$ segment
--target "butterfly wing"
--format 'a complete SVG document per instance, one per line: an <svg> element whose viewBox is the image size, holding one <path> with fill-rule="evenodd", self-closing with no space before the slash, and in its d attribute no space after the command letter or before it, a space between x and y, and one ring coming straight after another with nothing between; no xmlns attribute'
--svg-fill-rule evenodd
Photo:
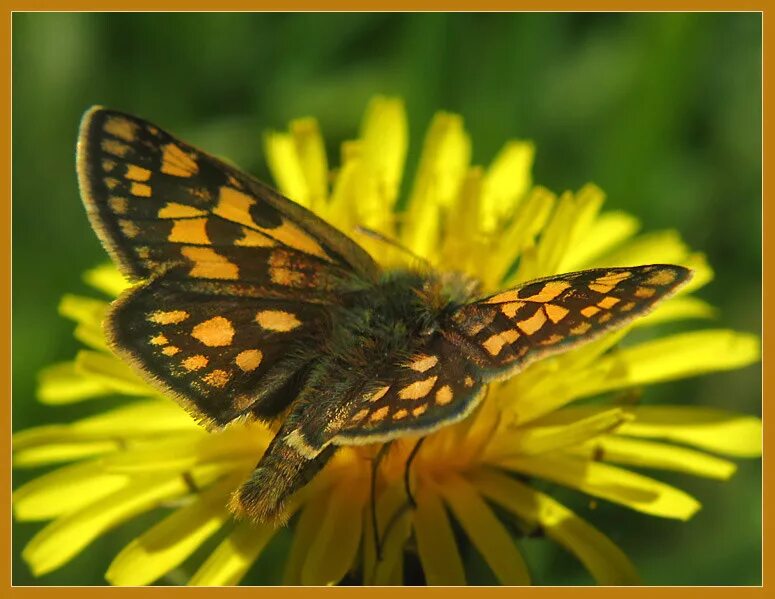
<svg viewBox="0 0 775 599"><path fill-rule="evenodd" d="M461 307L453 312L445 325L448 337L478 365L485 380L505 378L541 358L567 350L592 340L609 331L623 326L647 312L658 302L671 294L691 277L691 270L680 266L657 264L623 268L592 269L535 280Z"/></svg>
<svg viewBox="0 0 775 599"><path fill-rule="evenodd" d="M271 418L281 411L295 396L294 378L312 361L326 325L325 314L319 305L290 300L262 299L213 294L204 286L196 291L189 288L181 289L174 269L131 289L111 306L106 322L106 333L111 346L161 389L174 398L207 428L223 425L249 410L259 417Z"/></svg>
<svg viewBox="0 0 775 599"><path fill-rule="evenodd" d="M78 171L82 196L90 221L116 263L127 277L148 280L128 291L112 306L105 328L116 352L128 358L152 383L171 394L205 424L222 425L248 409L266 418L279 412L290 398L285 389L302 371L322 339L326 306L337 302L342 291L378 276L378 268L367 253L344 235L309 212L231 166L184 143L154 125L129 115L96 107L84 115L78 145Z"/></svg>
<svg viewBox="0 0 775 599"><path fill-rule="evenodd" d="M300 287L308 290L310 295L332 293L338 279L354 274L365 280L373 280L380 271L369 255L349 238L301 206L295 204L253 178L219 160L196 149L150 123L127 114L95 107L83 117L78 146L78 171L82 198L94 229L124 274L132 278L145 278L166 268L170 264L188 264L187 278L254 284L266 294L284 297L295 294Z"/></svg>
<svg viewBox="0 0 775 599"><path fill-rule="evenodd" d="M333 441L338 444L356 444L390 440L408 433L427 433L464 417L477 405L485 382L509 377L538 359L576 347L624 325L642 315L688 280L692 274L687 268L671 265L648 265L628 268L595 269L540 279L457 308L443 321L441 332L433 337L410 359L379 378L382 382L362 395L347 424Z"/></svg>
<svg viewBox="0 0 775 599"><path fill-rule="evenodd" d="M427 433L444 425L463 419L475 406L483 391L482 379L475 366L452 344L439 334L431 337L425 345L416 349L407 359L383 372L353 406L349 420L333 440L335 444L346 445L387 441L406 434Z"/></svg>

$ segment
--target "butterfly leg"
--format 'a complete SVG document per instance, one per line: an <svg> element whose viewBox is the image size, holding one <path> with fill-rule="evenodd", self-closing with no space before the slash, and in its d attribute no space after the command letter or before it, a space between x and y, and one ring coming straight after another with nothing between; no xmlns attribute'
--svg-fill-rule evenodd
<svg viewBox="0 0 775 599"><path fill-rule="evenodd" d="M411 490L410 481L410 470L412 463L417 455L422 444L426 437L422 437L417 442L411 451L407 459L404 474L404 485L409 503L412 509L416 509L417 505Z"/></svg>

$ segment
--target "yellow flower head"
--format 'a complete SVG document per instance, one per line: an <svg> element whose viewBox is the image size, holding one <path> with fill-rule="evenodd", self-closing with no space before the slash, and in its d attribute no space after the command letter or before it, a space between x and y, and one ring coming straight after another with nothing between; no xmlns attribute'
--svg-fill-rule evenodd
<svg viewBox="0 0 775 599"><path fill-rule="evenodd" d="M343 144L341 163L332 176L317 122L309 118L293 121L288 132L272 132L265 138L269 164L280 190L350 235L360 226L376 232L355 237L381 264L394 267L416 259L441 270L468 273L488 293L543 276L594 267L627 266L660 262L686 265L696 272L691 283L647 316L580 348L535 363L509 380L491 384L484 400L470 417L428 435L417 450L417 437L401 438L387 447L376 444L340 448L321 473L293 497L288 509L293 537L283 577L287 584L334 584L345 578L367 584L401 584L405 552L416 552L427 584L466 584L466 573L458 542L473 544L501 584L528 584L531 578L513 531L527 535L539 531L574 554L599 584L624 584L638 581L633 564L606 536L530 482L541 478L656 517L688 519L701 507L697 500L679 489L625 468L629 466L670 470L725 480L735 471L734 463L712 454L746 457L761 455L761 423L757 418L716 410L667 405L643 406L629 400L626 392L653 383L747 365L759 359L758 339L728 330L705 329L619 345L630 331L674 320L709 317L713 308L690 294L713 277L702 255L690 252L674 231L637 235L638 221L623 212L601 212L603 193L592 185L558 196L531 183L532 144L509 141L487 169L470 165L470 141L459 115L437 113L426 136L418 170L405 202L399 198L407 146L406 116L401 100L378 97L369 104L358 139ZM169 398L161 397L108 349L100 324L108 304L101 300L66 295L59 306L63 315L77 321L75 336L87 346L73 361L55 365L42 372L39 397L44 403L61 404L118 394L134 397L124 405L70 424L43 426L18 433L14 438L16 467L68 463L15 490L13 507L19 520L52 520L27 546L23 555L35 573L44 574L64 564L99 535L132 517L164 506L172 510L117 554L105 577L115 585L149 584L176 569L212 536L223 539L187 581L194 585L238 584L278 530L272 525L234 519L228 509L229 497L249 475L273 435L261 422L238 421L215 433L204 432ZM87 282L114 296L128 285L111 266L87 272Z"/></svg>

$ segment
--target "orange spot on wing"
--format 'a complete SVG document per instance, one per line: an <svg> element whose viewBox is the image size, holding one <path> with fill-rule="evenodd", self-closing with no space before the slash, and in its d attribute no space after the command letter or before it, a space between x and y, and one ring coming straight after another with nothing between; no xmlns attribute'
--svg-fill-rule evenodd
<svg viewBox="0 0 775 599"><path fill-rule="evenodd" d="M482 343L483 347L493 356L497 356L505 345L512 343L518 339L520 335L518 331L512 329L499 333L494 334Z"/></svg>
<svg viewBox="0 0 775 599"><path fill-rule="evenodd" d="M235 332L231 322L227 319L221 316L216 316L195 326L192 330L192 336L204 344L211 347L226 346L230 345Z"/></svg>
<svg viewBox="0 0 775 599"><path fill-rule="evenodd" d="M118 196L110 196L108 199L108 204L111 210L115 213L121 215L126 214L128 207L128 199L124 197Z"/></svg>
<svg viewBox="0 0 775 599"><path fill-rule="evenodd" d="M137 125L125 118L120 116L111 116L106 118L103 125L103 130L109 134L129 142L134 141L136 137Z"/></svg>
<svg viewBox="0 0 775 599"><path fill-rule="evenodd" d="M130 150L130 146L126 145L126 144L114 139L106 139L101 139L101 147L104 152L122 158L128 154Z"/></svg>
<svg viewBox="0 0 775 599"><path fill-rule="evenodd" d="M671 269L663 269L653 272L644 282L651 285L664 286L669 285L675 281L677 277L677 273Z"/></svg>
<svg viewBox="0 0 775 599"><path fill-rule="evenodd" d="M408 410L404 409L400 409L394 413L392 418L395 420L400 420L408 416Z"/></svg>
<svg viewBox="0 0 775 599"><path fill-rule="evenodd" d="M543 307L549 319L555 324L561 321L569 312L569 310L561 306L553 304L547 304Z"/></svg>
<svg viewBox="0 0 775 599"><path fill-rule="evenodd" d="M224 370L216 369L205 375L202 379L205 383L211 386L220 388L225 386L228 382L230 377L228 372Z"/></svg>
<svg viewBox="0 0 775 599"><path fill-rule="evenodd" d="M389 410L389 406L384 406L374 411L369 418L369 422L377 422L383 420L387 414Z"/></svg>
<svg viewBox="0 0 775 599"><path fill-rule="evenodd" d="M225 185L219 188L219 195L217 203L213 213L229 221L241 224L253 229L259 229L258 225L254 222L250 214L250 207L255 204L255 199L248 195Z"/></svg>
<svg viewBox="0 0 775 599"><path fill-rule="evenodd" d="M402 399L420 399L426 396L430 392L438 378L436 375L431 377L418 381L404 387L398 392L398 396Z"/></svg>
<svg viewBox="0 0 775 599"><path fill-rule="evenodd" d="M635 291L635 296L639 298L650 298L656 293L655 289L651 287L639 286Z"/></svg>
<svg viewBox="0 0 775 599"><path fill-rule="evenodd" d="M317 256L331 262L331 259L315 239L308 233L287 219L283 219L283 224L279 227L271 229L262 229L268 235L285 245L301 251L305 253Z"/></svg>
<svg viewBox="0 0 775 599"><path fill-rule="evenodd" d="M207 214L207 212L194 207L169 201L164 207L159 210L157 214L158 218L166 219L179 218L186 218L200 216Z"/></svg>
<svg viewBox="0 0 775 599"><path fill-rule="evenodd" d="M273 283L284 286L291 287L308 287L307 277L305 273L285 268L281 268L269 267L269 276Z"/></svg>
<svg viewBox="0 0 775 599"><path fill-rule="evenodd" d="M425 372L438 364L438 357L434 355L424 355L422 354L414 357L407 365L410 369L419 372Z"/></svg>
<svg viewBox="0 0 775 599"><path fill-rule="evenodd" d="M194 277L218 279L229 279L231 280L239 278L239 270L237 266L211 248L191 246L186 246L181 249L181 254L195 264L189 274Z"/></svg>
<svg viewBox="0 0 775 599"><path fill-rule="evenodd" d="M298 327L302 324L294 314L289 312L278 310L261 310L256 315L256 321L263 329L280 332L288 332Z"/></svg>
<svg viewBox="0 0 775 599"><path fill-rule="evenodd" d="M131 164L126 166L126 170L125 177L131 180L141 182L146 181L150 178L152 174L150 170L136 165Z"/></svg>
<svg viewBox="0 0 775 599"><path fill-rule="evenodd" d="M169 356L173 356L181 351L178 347L170 345L167 345L161 350L164 355Z"/></svg>
<svg viewBox="0 0 775 599"><path fill-rule="evenodd" d="M157 324L167 325L172 324L177 324L184 321L190 316L188 312L181 310L174 310L170 311L154 311L148 318L148 320Z"/></svg>
<svg viewBox="0 0 775 599"><path fill-rule="evenodd" d="M132 182L130 189L130 193L135 196L140 197L151 197L152 193L152 190L150 186L144 183Z"/></svg>
<svg viewBox="0 0 775 599"><path fill-rule="evenodd" d="M181 177L189 177L198 172L198 166L193 157L184 151L174 143L168 143L162 149L162 161L161 172L170 175Z"/></svg>
<svg viewBox="0 0 775 599"><path fill-rule="evenodd" d="M370 402L375 402L384 397L389 390L391 386L384 386L377 389L369 395L364 398Z"/></svg>
<svg viewBox="0 0 775 599"><path fill-rule="evenodd" d="M514 318L516 314L525 304L524 302L511 302L509 303L502 304L500 308L502 313L509 318Z"/></svg>
<svg viewBox="0 0 775 599"><path fill-rule="evenodd" d="M194 218L192 219L175 220L171 231L168 237L168 241L172 242L205 245L211 244L206 231L207 218Z"/></svg>
<svg viewBox="0 0 775 599"><path fill-rule="evenodd" d="M592 283L587 286L591 290L599 293L606 294L613 290L614 285L605 285L596 283Z"/></svg>
<svg viewBox="0 0 775 599"><path fill-rule="evenodd" d="M442 406L447 404L451 402L454 395L450 386L449 385L445 385L438 389L435 395L435 399L437 404Z"/></svg>
<svg viewBox="0 0 775 599"><path fill-rule="evenodd" d="M545 313L542 309L538 309L533 316L521 321L517 322L517 326L526 334L531 335L540 330L547 320Z"/></svg>
<svg viewBox="0 0 775 599"><path fill-rule="evenodd" d="M580 310L581 314L586 317L590 317L593 316L599 312L600 312L600 308L596 306L588 306Z"/></svg>
<svg viewBox="0 0 775 599"><path fill-rule="evenodd" d="M591 329L592 325L587 322L583 322L570 329L570 333L574 335L582 335Z"/></svg>
<svg viewBox="0 0 775 599"><path fill-rule="evenodd" d="M367 409L360 409L356 414L351 417L350 421L354 423L356 423L363 419L367 414L368 416L369 410Z"/></svg>
<svg viewBox="0 0 775 599"><path fill-rule="evenodd" d="M607 296L597 303L597 307L598 306L604 309L609 309L618 303L619 303L620 299L612 296Z"/></svg>
<svg viewBox="0 0 775 599"><path fill-rule="evenodd" d="M198 353L197 355L191 356L182 361L182 365L186 370L190 371L194 371L205 367L208 365L209 361L207 357Z"/></svg>
<svg viewBox="0 0 775 599"><path fill-rule="evenodd" d="M245 350L241 352L236 356L235 361L240 368L245 372L249 372L255 370L260 364L264 355L259 349L251 349L249 350Z"/></svg>
<svg viewBox="0 0 775 599"><path fill-rule="evenodd" d="M275 241L259 232L254 231L243 226L243 237L234 241L235 245L251 247L272 247L276 245Z"/></svg>
<svg viewBox="0 0 775 599"><path fill-rule="evenodd" d="M428 406L427 404L423 404L413 409L412 412L413 416L417 417L424 413L427 410Z"/></svg>
<svg viewBox="0 0 775 599"><path fill-rule="evenodd" d="M168 340L166 336L162 334L157 334L159 335L156 335L150 339L150 343L153 345L164 345L168 344Z"/></svg>

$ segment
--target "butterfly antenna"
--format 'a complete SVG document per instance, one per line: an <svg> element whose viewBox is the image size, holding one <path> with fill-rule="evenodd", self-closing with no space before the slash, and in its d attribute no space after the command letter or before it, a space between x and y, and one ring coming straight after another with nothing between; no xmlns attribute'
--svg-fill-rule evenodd
<svg viewBox="0 0 775 599"><path fill-rule="evenodd" d="M356 232L367 236L371 238L391 246L421 263L429 270L433 270L433 265L425 258L416 254L411 250L401 244L396 240L377 231L361 225L358 225L354 228Z"/></svg>

